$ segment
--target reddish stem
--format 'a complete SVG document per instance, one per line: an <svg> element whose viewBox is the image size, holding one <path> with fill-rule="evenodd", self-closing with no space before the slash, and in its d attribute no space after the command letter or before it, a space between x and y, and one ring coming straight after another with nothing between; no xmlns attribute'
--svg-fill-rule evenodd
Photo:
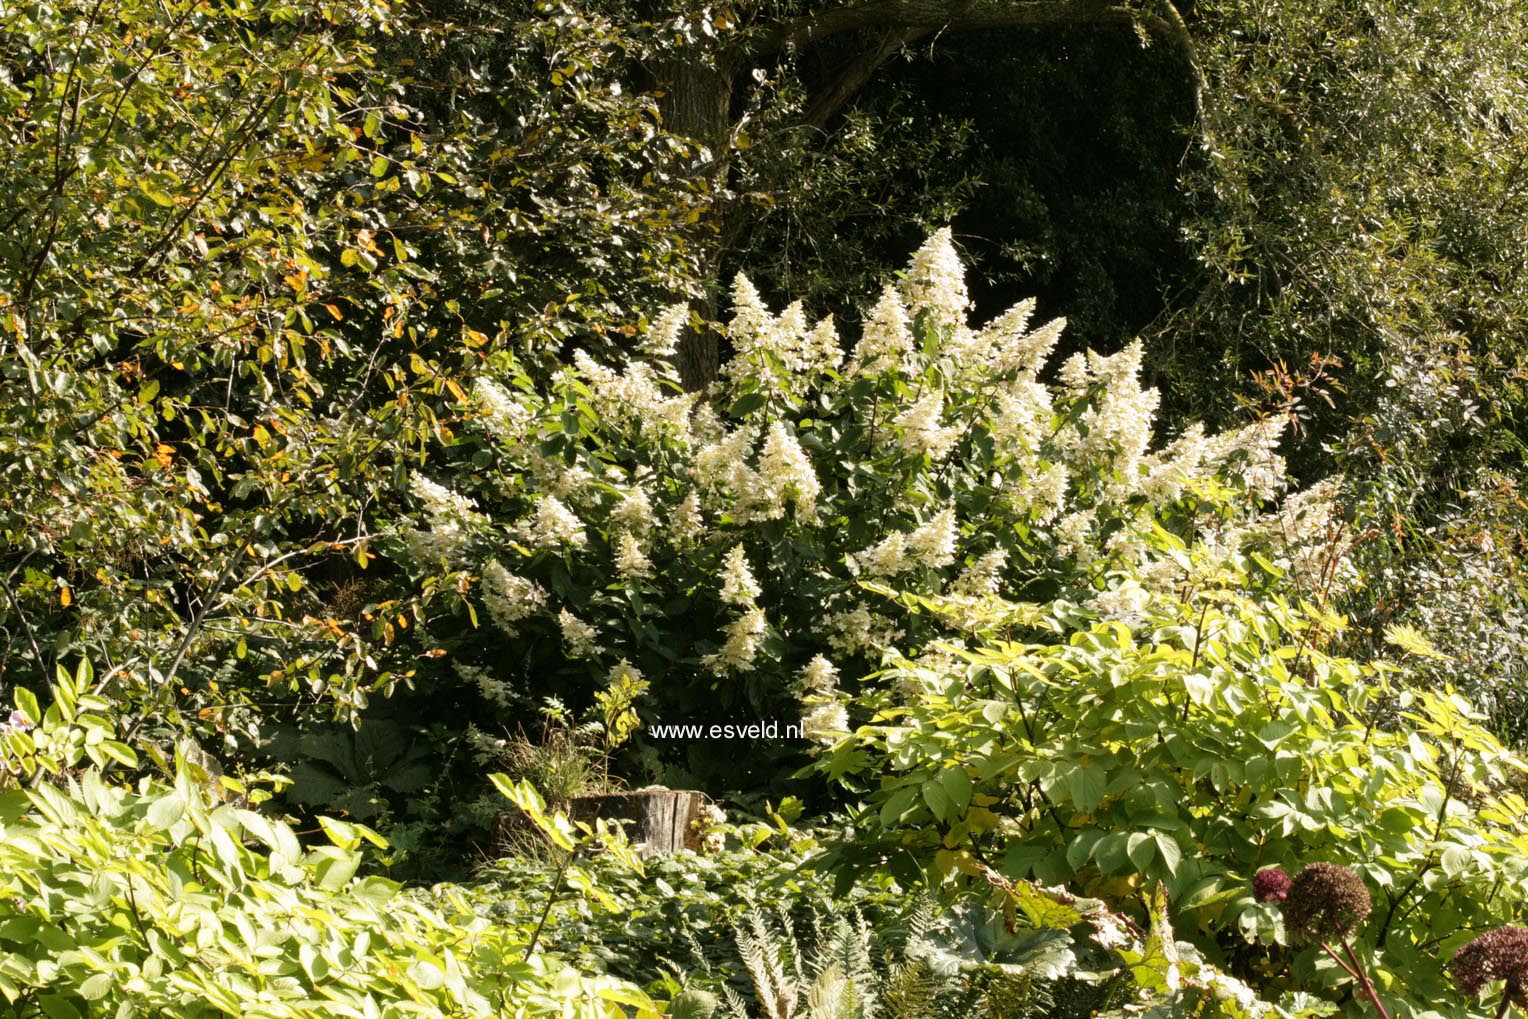
<svg viewBox="0 0 1528 1019"><path fill-rule="evenodd" d="M1334 961L1340 966L1354 979L1362 982L1360 974L1343 959L1327 944L1323 942L1321 946Z"/></svg>
<svg viewBox="0 0 1528 1019"><path fill-rule="evenodd" d="M1342 942L1343 947L1354 968L1349 972L1355 972L1357 977L1366 993L1384 1019L1392 1019L1380 1001L1372 983L1357 958L1349 942L1344 938Z"/></svg>

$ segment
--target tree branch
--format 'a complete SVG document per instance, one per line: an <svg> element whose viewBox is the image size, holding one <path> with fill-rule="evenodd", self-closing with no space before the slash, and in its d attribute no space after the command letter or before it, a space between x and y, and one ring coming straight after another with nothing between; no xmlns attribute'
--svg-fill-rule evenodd
<svg viewBox="0 0 1528 1019"><path fill-rule="evenodd" d="M767 56L791 46L814 42L834 35L865 28L941 30L967 30L998 29L1093 23L1133 23L1138 14L1125 7L1109 6L1094 0L1028 0L1016 3L991 0L867 0L785 21L758 34L744 49L747 56Z"/></svg>
<svg viewBox="0 0 1528 1019"><path fill-rule="evenodd" d="M836 111L866 83L878 68L905 46L933 30L924 26L912 26L903 28L888 28L877 43L863 52L852 62L814 99L802 118L802 125L819 130L823 129Z"/></svg>

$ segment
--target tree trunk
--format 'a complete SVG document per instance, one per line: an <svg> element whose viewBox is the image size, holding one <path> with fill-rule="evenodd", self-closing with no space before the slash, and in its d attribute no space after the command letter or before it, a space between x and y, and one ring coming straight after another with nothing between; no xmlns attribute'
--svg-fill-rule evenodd
<svg viewBox="0 0 1528 1019"><path fill-rule="evenodd" d="M730 109L733 87L733 72L726 55L688 50L652 68L660 94L659 107L666 130L706 146L710 156L701 166L702 184L713 197L709 223L702 224L716 235L702 253L700 268L704 293L694 308L706 322L716 319L718 279L725 230L722 223L731 139ZM713 329L687 330L678 344L677 365L683 385L690 390L702 389L717 377L719 370L719 337Z"/></svg>
<svg viewBox="0 0 1528 1019"><path fill-rule="evenodd" d="M574 820L592 823L596 819L631 821L630 836L638 845L638 855L644 858L699 847L698 835L692 827L702 804L702 793L692 790L671 790L658 786L622 793L577 797L570 802L569 813Z"/></svg>

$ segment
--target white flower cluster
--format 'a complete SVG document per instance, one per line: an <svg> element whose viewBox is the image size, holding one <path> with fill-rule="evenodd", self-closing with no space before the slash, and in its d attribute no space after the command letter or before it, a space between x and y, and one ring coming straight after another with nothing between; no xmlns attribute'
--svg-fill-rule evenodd
<svg viewBox="0 0 1528 1019"><path fill-rule="evenodd" d="M689 321L689 307L681 303L670 306L656 318L639 346L639 350L645 355L651 358L662 358L671 357L676 353L679 340Z"/></svg>
<svg viewBox="0 0 1528 1019"><path fill-rule="evenodd" d="M1008 551L1001 548L995 548L984 554L969 565L956 580L952 587L952 593L972 597L996 594L1001 589L1002 573L1008 561Z"/></svg>
<svg viewBox="0 0 1528 1019"><path fill-rule="evenodd" d="M705 536L705 522L701 507L699 496L691 490L675 508L667 530L674 545L683 546L693 544Z"/></svg>
<svg viewBox="0 0 1528 1019"><path fill-rule="evenodd" d="M782 519L789 505L798 520L811 520L815 515L815 502L822 489L812 463L797 439L780 421L774 421L769 427L759 456L756 470L747 463L757 435L752 428L742 427L699 450L694 457L692 472L699 485L714 501L714 505L740 522Z"/></svg>
<svg viewBox="0 0 1528 1019"><path fill-rule="evenodd" d="M454 492L422 475L416 474L409 478L409 491L430 517L429 528L407 531L407 553L411 561L420 566L435 566L443 562L452 566L459 564L470 538L470 528L481 520L469 498Z"/></svg>
<svg viewBox="0 0 1528 1019"><path fill-rule="evenodd" d="M460 663L454 663L454 670L465 681L475 686L488 702L501 709L510 707L514 699L514 694L508 683L495 677L485 669Z"/></svg>
<svg viewBox="0 0 1528 1019"><path fill-rule="evenodd" d="M645 535L653 527L655 520L652 504L645 490L638 484L633 484L622 496L610 513L610 519L613 525L639 535Z"/></svg>
<svg viewBox="0 0 1528 1019"><path fill-rule="evenodd" d="M846 371L850 376L870 374L901 369L913 348L913 340L907 310L900 295L895 287L888 285L883 291L862 326L861 337L854 349Z"/></svg>
<svg viewBox="0 0 1528 1019"><path fill-rule="evenodd" d="M757 608L750 608L725 628L726 640L720 651L703 657L702 664L716 675L745 672L753 668L768 627L767 621L763 611Z"/></svg>
<svg viewBox="0 0 1528 1019"><path fill-rule="evenodd" d="M582 521L555 495L544 495L538 498L530 520L520 526L521 537L535 549L558 549L568 546L579 547L587 544L587 535Z"/></svg>
<svg viewBox="0 0 1528 1019"><path fill-rule="evenodd" d="M586 352L580 350L574 353L574 364L577 372L591 392L593 408L607 421L635 423L644 435L654 435L666 432L681 436L688 434L690 412L700 396L696 393L670 395L660 383L660 374L649 361L637 360L628 363L624 372L619 373L594 361Z"/></svg>
<svg viewBox="0 0 1528 1019"><path fill-rule="evenodd" d="M955 558L958 526L954 510L946 507L910 532L893 531L875 545L849 557L850 562L863 575L873 578L894 577L920 565L936 569L949 565Z"/></svg>
<svg viewBox="0 0 1528 1019"><path fill-rule="evenodd" d="M615 564L618 574L627 580L650 576L653 566L646 554L641 541L628 531L621 531L618 537Z"/></svg>
<svg viewBox="0 0 1528 1019"><path fill-rule="evenodd" d="M1073 396L1082 397L1089 389L1090 406L1080 415L1078 427L1069 433L1072 450L1080 461L1102 467L1109 475L1107 482L1109 493L1116 499L1124 499L1139 486L1140 467L1150 442L1159 395L1156 390L1141 389L1139 381L1143 349L1138 340L1116 354L1104 357L1089 351L1085 360L1071 359L1072 370L1067 385Z"/></svg>
<svg viewBox="0 0 1528 1019"><path fill-rule="evenodd" d="M706 853L714 853L722 851L726 845L726 832L724 827L727 823L727 815L716 803L708 802L700 807L692 824L699 834L700 851Z"/></svg>
<svg viewBox="0 0 1528 1019"><path fill-rule="evenodd" d="M743 545L739 544L734 546L726 555L723 562L721 597L724 602L735 605L751 606L762 591L750 570Z"/></svg>
<svg viewBox="0 0 1528 1019"><path fill-rule="evenodd" d="M733 316L727 329L734 353L721 372L736 392L744 381L750 381L768 396L800 395L825 371L836 367L843 361L837 335L831 319L826 317L810 328L801 302L794 303L777 317L769 312L752 283L740 273L732 286Z"/></svg>
<svg viewBox="0 0 1528 1019"><path fill-rule="evenodd" d="M902 286L902 292L908 307L928 311L936 327L949 332L964 328L970 301L965 281L964 267L953 247L950 228L939 228L929 237L914 256Z"/></svg>
<svg viewBox="0 0 1528 1019"><path fill-rule="evenodd" d="M903 630L896 627L893 620L885 616L871 611L865 605L860 604L849 610L831 614L826 620L826 638L831 648L843 654L849 656L891 647L905 635Z"/></svg>
<svg viewBox="0 0 1528 1019"><path fill-rule="evenodd" d="M594 627L584 622L564 607L559 612L558 619L566 650L569 656L577 658L591 657L604 649L597 644L598 633Z"/></svg>
<svg viewBox="0 0 1528 1019"><path fill-rule="evenodd" d="M494 380L480 376L473 382L473 397L491 434L505 446L515 449L523 445L536 429L536 416L529 408L517 401Z"/></svg>
<svg viewBox="0 0 1528 1019"><path fill-rule="evenodd" d="M818 654L803 668L800 685L800 698L803 709L802 719L803 735L817 742L831 743L848 732L849 724L848 712L837 690L838 670L824 655Z"/></svg>
<svg viewBox="0 0 1528 1019"><path fill-rule="evenodd" d="M895 417L893 423L898 430L898 443L906 451L916 454L925 454L935 461L942 460L959 437L961 429L941 426L944 403L944 392L933 389Z"/></svg>
<svg viewBox="0 0 1528 1019"><path fill-rule="evenodd" d="M547 593L540 585L512 573L496 558L485 563L482 573L484 601L494 622L506 633L512 635L517 631L514 624L546 607Z"/></svg>

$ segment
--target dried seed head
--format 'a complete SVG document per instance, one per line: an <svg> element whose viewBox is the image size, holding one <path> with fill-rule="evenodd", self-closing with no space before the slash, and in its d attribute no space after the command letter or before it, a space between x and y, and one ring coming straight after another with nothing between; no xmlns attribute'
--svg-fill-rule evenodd
<svg viewBox="0 0 1528 1019"><path fill-rule="evenodd" d="M1350 868L1332 863L1318 862L1307 865L1291 881L1282 907L1286 928L1295 938L1310 942L1338 941L1347 938L1372 910L1371 897L1361 878Z"/></svg>
<svg viewBox="0 0 1528 1019"><path fill-rule="evenodd" d="M1519 1005L1528 1004L1528 929L1514 926L1504 926L1484 933L1460 948L1448 966L1461 991L1467 996L1474 997L1488 984L1498 980L1504 980L1506 997Z"/></svg>

